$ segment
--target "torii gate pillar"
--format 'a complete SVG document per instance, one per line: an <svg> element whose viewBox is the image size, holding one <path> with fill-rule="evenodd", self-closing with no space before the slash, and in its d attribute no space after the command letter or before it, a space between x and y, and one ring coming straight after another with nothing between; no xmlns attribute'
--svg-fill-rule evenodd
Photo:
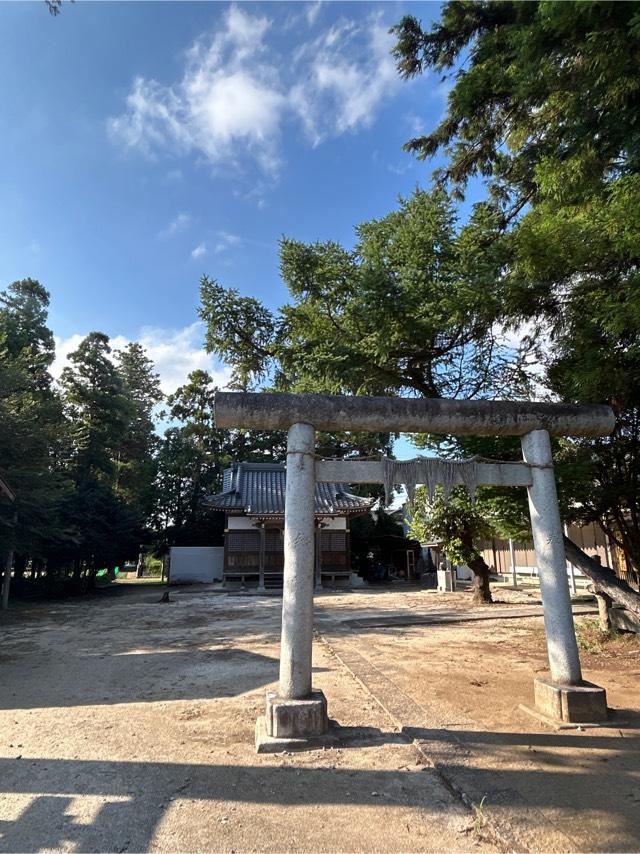
<svg viewBox="0 0 640 854"><path fill-rule="evenodd" d="M265 716L259 718L256 727L256 747L259 752L272 752L299 747L313 746L314 742L326 735L328 728L327 702L322 691L312 691L313 603L315 576L315 429L308 423L295 423L288 429L285 506L283 595L279 693L267 692Z"/></svg>
<svg viewBox="0 0 640 854"><path fill-rule="evenodd" d="M534 683L535 707L542 715L566 723L584 723L604 720L607 716L606 692L601 688L583 680L574 627L566 564L562 525L559 512L549 433L545 430L535 430L523 436L521 441L524 459L531 469L531 485L527 488L533 539L539 575L548 656L551 679L535 678Z"/></svg>

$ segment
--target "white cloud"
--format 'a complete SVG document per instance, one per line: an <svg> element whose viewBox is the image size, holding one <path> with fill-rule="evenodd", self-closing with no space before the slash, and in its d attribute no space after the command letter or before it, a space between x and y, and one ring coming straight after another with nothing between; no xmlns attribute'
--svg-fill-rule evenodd
<svg viewBox="0 0 640 854"><path fill-rule="evenodd" d="M162 151L176 155L197 154L214 166L243 164L250 158L266 173L274 177L281 163L280 142L285 122L300 122L313 144L370 124L382 102L401 84L390 53L393 40L379 14L360 22L343 20L309 42L302 40L292 54L283 55L269 40L270 32L280 32L267 17L234 5L227 10L220 28L212 35L199 37L187 52L182 77L168 85L140 76L134 80L124 113L109 120L109 129L115 140L152 155ZM314 25L321 5L311 3L305 11L307 25Z"/></svg>
<svg viewBox="0 0 640 854"><path fill-rule="evenodd" d="M201 243L191 251L191 256L194 260L204 256L207 252L207 247L205 243Z"/></svg>
<svg viewBox="0 0 640 854"><path fill-rule="evenodd" d="M205 156L212 164L236 160L239 145L252 154L266 171L273 171L277 165L275 147L286 97L280 90L277 69L265 60L263 39L271 23L266 17L252 15L233 5L224 16L224 26L211 38L200 37L188 51L182 79L168 86L138 76L127 99L127 112L109 121L111 133L129 146L148 152L165 149L178 153L195 152Z"/></svg>
<svg viewBox="0 0 640 854"><path fill-rule="evenodd" d="M183 176L182 170L178 168L174 168L167 171L165 177L165 181L168 183L173 182L177 182L182 180Z"/></svg>
<svg viewBox="0 0 640 854"><path fill-rule="evenodd" d="M399 175L403 175L412 169L414 165L414 161L408 157L405 161L400 164L387 164L387 169L394 174Z"/></svg>
<svg viewBox="0 0 640 854"><path fill-rule="evenodd" d="M323 4L321 0L316 0L316 2L312 2L306 5L306 18L307 22L310 27L314 25L317 19Z"/></svg>
<svg viewBox="0 0 640 854"><path fill-rule="evenodd" d="M170 394L185 382L189 373L198 369L207 371L212 375L214 384L222 388L228 383L231 371L202 348L204 326L202 322L196 322L180 329L168 329L152 327L143 327L136 339L145 349L149 358L153 361L161 380L162 389L165 394ZM57 380L68 363L68 357L78 346L85 336L80 334L75 334L65 338L56 337L56 358L51 369L52 374ZM123 349L130 341L124 336L118 335L109 339L113 351Z"/></svg>
<svg viewBox="0 0 640 854"><path fill-rule="evenodd" d="M212 250L214 254L221 254L234 247L240 246L244 241L240 236L223 230L218 230L214 236L215 242ZM191 251L191 258L198 259L204 256L208 253L208 247L206 242L202 242Z"/></svg>
<svg viewBox="0 0 640 854"><path fill-rule="evenodd" d="M310 44L303 46L298 52L304 76L291 90L291 101L315 146L330 136L336 136L371 124L379 107L401 84L390 52L393 45L393 39L379 15L360 26L348 21L335 25Z"/></svg>
<svg viewBox="0 0 640 854"><path fill-rule="evenodd" d="M427 132L427 128L423 118L414 113L410 113L405 117L411 133L415 137L423 136Z"/></svg>
<svg viewBox="0 0 640 854"><path fill-rule="evenodd" d="M63 339L55 336L55 349L56 357L49 371L55 379L59 379L63 369L68 363L68 355L76 350L85 336L80 334L75 334Z"/></svg>
<svg viewBox="0 0 640 854"><path fill-rule="evenodd" d="M217 242L214 248L214 253L219 254L233 247L238 246L242 243L242 239L237 235L221 230L216 233Z"/></svg>
<svg viewBox="0 0 640 854"><path fill-rule="evenodd" d="M187 229L191 222L191 216L185 212L180 212L168 226L160 232L158 236L163 239L167 239L173 237L174 235Z"/></svg>

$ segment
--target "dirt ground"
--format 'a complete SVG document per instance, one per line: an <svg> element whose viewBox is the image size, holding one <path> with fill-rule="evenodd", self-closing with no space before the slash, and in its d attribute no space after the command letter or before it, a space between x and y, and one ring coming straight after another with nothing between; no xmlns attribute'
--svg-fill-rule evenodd
<svg viewBox="0 0 640 854"><path fill-rule="evenodd" d="M317 638L314 647L314 684L326 693L339 742L335 748L285 755L256 755L252 733L267 690L277 682L280 598L228 594L195 587L172 590L170 603L159 603L160 588L120 584L97 599L14 608L2 621L0 652L0 850L5 851L464 851L474 850L631 851L640 850L640 646L621 642L602 654L581 654L586 678L606 687L615 715L605 728L554 732L518 709L519 703L531 703L533 675L545 670L544 638L539 613L531 596L504 590L495 609L472 608L468 593L442 594L408 587L321 594L316 600Z"/></svg>

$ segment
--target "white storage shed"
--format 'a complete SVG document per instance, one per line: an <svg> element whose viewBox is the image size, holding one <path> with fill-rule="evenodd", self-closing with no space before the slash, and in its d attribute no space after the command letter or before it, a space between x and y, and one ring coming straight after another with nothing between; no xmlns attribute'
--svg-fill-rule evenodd
<svg viewBox="0 0 640 854"><path fill-rule="evenodd" d="M172 547L170 551L170 583L174 584L183 583L211 583L223 580L224 547Z"/></svg>

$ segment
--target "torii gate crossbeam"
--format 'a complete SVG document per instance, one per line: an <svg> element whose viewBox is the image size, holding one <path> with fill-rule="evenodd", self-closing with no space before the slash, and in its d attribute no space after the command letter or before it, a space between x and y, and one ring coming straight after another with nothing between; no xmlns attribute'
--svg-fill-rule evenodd
<svg viewBox="0 0 640 854"><path fill-rule="evenodd" d="M358 430L466 435L511 435L521 437L524 463L477 464L477 482L527 487L533 537L539 574L551 678L534 680L536 705L540 712L554 719L578 723L602 719L607 714L605 690L583 681L573 622L550 441L550 436L604 436L612 433L616 419L608 406L496 401L472 401L252 393L217 392L215 402L216 427L288 431L285 513L285 551L279 693L267 695L267 715L257 723L256 742L258 750L283 750L324 736L328 725L326 698L311 687L314 568L314 492L316 480L347 482L382 482L382 464L368 461L317 461L315 455L315 430Z"/></svg>

